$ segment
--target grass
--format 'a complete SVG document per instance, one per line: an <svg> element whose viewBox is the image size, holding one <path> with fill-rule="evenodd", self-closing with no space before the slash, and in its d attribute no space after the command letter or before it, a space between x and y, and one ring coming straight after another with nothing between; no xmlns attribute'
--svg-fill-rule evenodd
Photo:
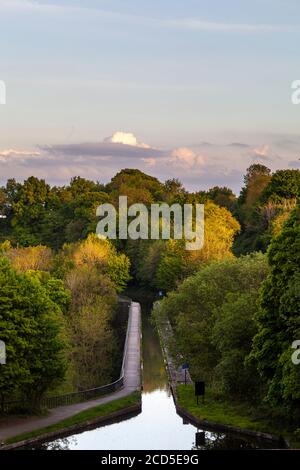
<svg viewBox="0 0 300 470"><path fill-rule="evenodd" d="M194 416L199 419L226 425L233 426L242 430L245 429L279 435L286 437L293 447L300 447L300 442L291 431L284 428L281 423L277 425L269 419L263 416L258 416L258 410L250 407L247 403L234 403L216 400L210 390L206 390L205 400L202 404L202 397L199 397L199 405L197 405L193 385L177 385L178 404Z"/></svg>
<svg viewBox="0 0 300 470"><path fill-rule="evenodd" d="M50 432L59 431L74 425L86 422L95 418L107 416L107 417L114 412L130 407L139 403L140 399L140 392L135 392L123 398L85 410L71 417L47 427L42 428L26 433L21 434L8 439L4 442L7 444L12 444L21 441L41 436Z"/></svg>

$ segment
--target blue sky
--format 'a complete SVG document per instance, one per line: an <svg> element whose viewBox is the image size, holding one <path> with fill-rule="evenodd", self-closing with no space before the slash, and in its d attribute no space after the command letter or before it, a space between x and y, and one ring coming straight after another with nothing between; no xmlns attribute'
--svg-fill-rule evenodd
<svg viewBox="0 0 300 470"><path fill-rule="evenodd" d="M300 78L300 4L298 0L188 0L116 1L76 0L52 1L0 0L0 79L5 81L7 89L7 105L0 105L0 180L15 176L19 179L35 174L52 182L63 183L76 174L106 181L122 167L135 167L161 178L177 176L191 189L198 189L216 184L228 184L238 189L247 166L254 161L265 163L273 169L298 166L300 137L300 106L291 105L291 82ZM133 133L138 141L131 139L124 133Z"/></svg>

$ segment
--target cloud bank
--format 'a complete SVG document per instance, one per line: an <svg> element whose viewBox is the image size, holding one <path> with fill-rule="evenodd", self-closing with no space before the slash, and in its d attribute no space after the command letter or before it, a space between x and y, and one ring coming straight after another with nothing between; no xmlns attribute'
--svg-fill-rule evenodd
<svg viewBox="0 0 300 470"><path fill-rule="evenodd" d="M247 167L254 162L265 164L273 170L290 167L299 168L299 157L300 137L282 136L282 138L267 136L265 141L251 143L242 141L222 144L202 142L198 145L177 147L166 149L153 147L149 144L142 143L132 132L115 131L111 136L99 142L91 142L72 144L48 145L38 145L34 150L28 149L0 149L0 166L1 184L11 177L22 180L32 175L42 178L53 184L66 184L71 177L79 175L83 177L104 182L108 182L114 174L124 168L137 168L162 180L170 178L179 178L188 189L193 190L207 189L213 185L231 186L237 193L242 185L243 177Z"/></svg>
<svg viewBox="0 0 300 470"><path fill-rule="evenodd" d="M0 162L9 162L9 160L26 160L31 157L35 157L40 155L40 151L20 150L14 149L10 148L12 149L5 149L1 151L0 152Z"/></svg>

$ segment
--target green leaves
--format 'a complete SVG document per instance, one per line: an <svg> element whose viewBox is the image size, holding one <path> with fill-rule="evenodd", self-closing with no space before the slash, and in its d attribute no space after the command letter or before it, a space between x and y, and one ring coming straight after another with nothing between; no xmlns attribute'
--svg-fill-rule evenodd
<svg viewBox="0 0 300 470"><path fill-rule="evenodd" d="M23 397L31 403L33 408L38 407L38 402L47 390L63 380L66 367L63 355L64 343L60 336L63 324L62 314L58 304L52 301L47 290L38 279L27 274L17 274L9 265L8 261L0 258L0 338L5 341L7 348L7 364L0 368L0 394L4 400L14 397Z"/></svg>
<svg viewBox="0 0 300 470"><path fill-rule="evenodd" d="M237 388L244 390L245 378L240 383L238 378L241 371L236 369L237 362L244 370L243 376L248 375L248 369L244 368L244 362L251 349L252 338L256 330L253 316L257 309L256 304L258 290L268 271L266 256L259 253L237 259L235 258L209 264L194 275L187 278L179 285L176 291L170 293L161 303L160 311L169 318L174 327L178 351L189 361L194 378L204 379L212 383L219 382L219 386L228 392L237 395ZM233 370L231 377L227 375L226 364L230 363Z"/></svg>
<svg viewBox="0 0 300 470"><path fill-rule="evenodd" d="M300 369L293 365L291 359L292 352L291 347L293 341L300 338L300 209L299 204L283 229L281 234L272 241L268 254L271 272L261 291L261 309L257 317L259 330L254 340L253 356L261 373L268 382L268 390L267 397L270 403L275 406L281 405L285 407L290 416L299 417L300 379Z"/></svg>

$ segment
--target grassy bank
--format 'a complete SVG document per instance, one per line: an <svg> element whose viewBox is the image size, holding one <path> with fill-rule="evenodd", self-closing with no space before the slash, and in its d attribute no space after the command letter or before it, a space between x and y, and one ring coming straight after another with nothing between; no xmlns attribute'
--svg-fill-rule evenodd
<svg viewBox="0 0 300 470"><path fill-rule="evenodd" d="M190 413L198 419L220 424L231 426L242 429L247 429L253 431L268 433L276 435L281 435L289 441L292 447L300 448L300 439L292 431L287 429L280 423L275 423L264 416L260 415L258 410L245 403L241 403L221 401L216 400L210 391L207 389L204 403L202 403L202 398L199 396L199 405L197 405L193 385L177 385L178 404L184 409Z"/></svg>
<svg viewBox="0 0 300 470"><path fill-rule="evenodd" d="M50 426L38 429L31 432L18 435L8 439L4 442L7 444L12 444L21 441L41 436L53 432L60 431L72 426L92 420L99 417L109 417L113 413L132 406L137 405L140 401L140 392L135 392L128 396L105 404L99 405L96 407L85 410L71 417Z"/></svg>

